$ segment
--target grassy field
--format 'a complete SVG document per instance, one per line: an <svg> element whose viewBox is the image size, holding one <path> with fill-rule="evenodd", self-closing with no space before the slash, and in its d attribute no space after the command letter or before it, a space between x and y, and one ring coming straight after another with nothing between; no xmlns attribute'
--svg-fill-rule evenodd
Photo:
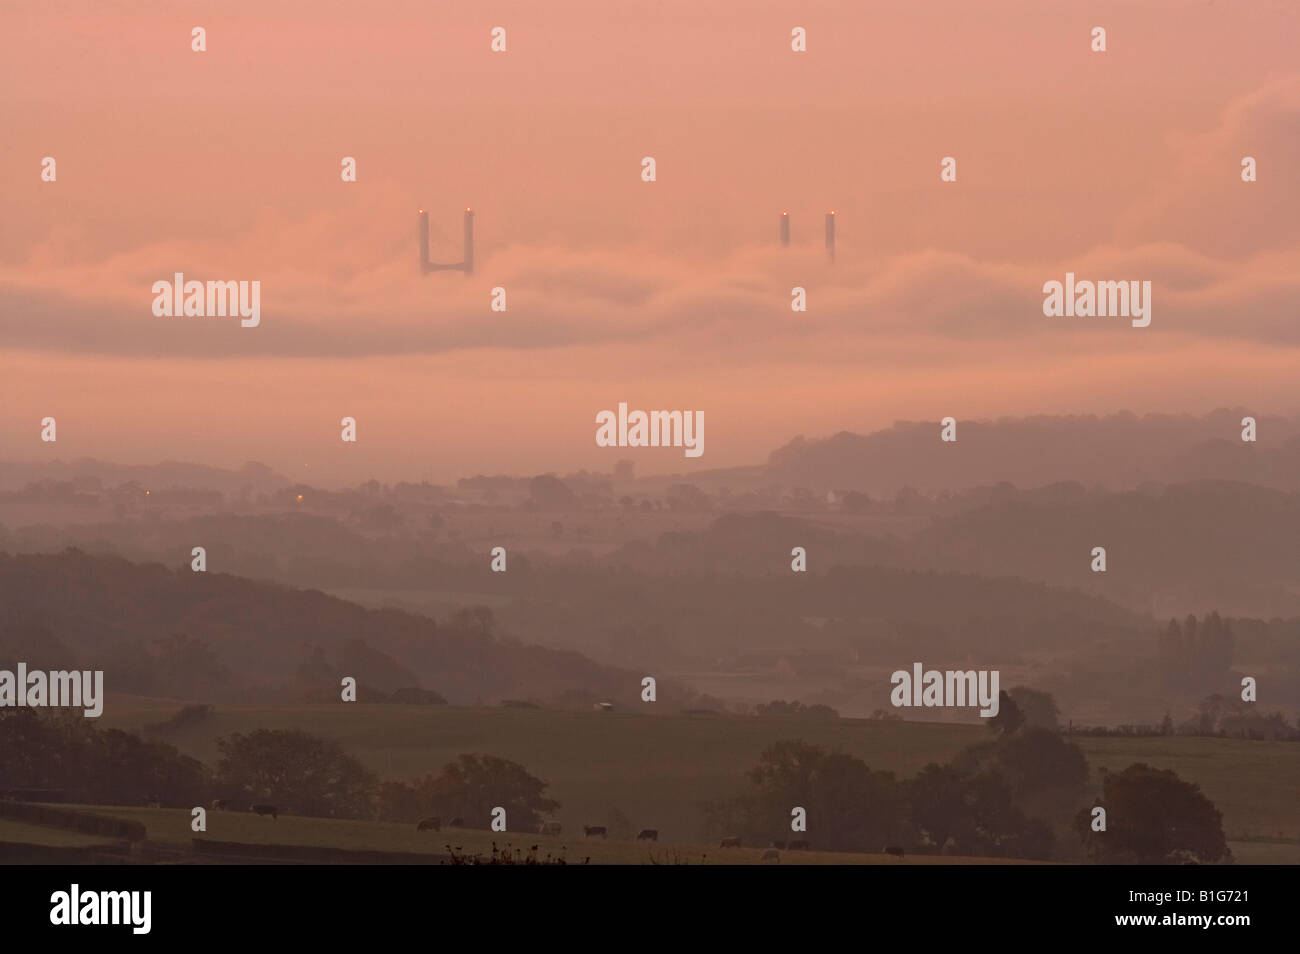
<svg viewBox="0 0 1300 954"><path fill-rule="evenodd" d="M235 732L247 732L261 727L296 728L336 740L382 777L405 779L436 772L463 752L481 752L517 761L551 784L548 794L562 803L556 818L570 831L584 824L607 824L614 809L626 816L634 828L657 828L665 840L687 843L702 839L700 802L736 794L744 785L744 775L770 742L793 737L854 753L872 765L911 775L931 760L942 760L983 735L978 727L852 721L802 722L714 716L645 716L629 712L563 712L546 710L341 704L284 708L218 708L207 722L159 737L212 766L217 762L216 738ZM124 716L119 707L113 723L131 729L160 719L156 710Z"/></svg>
<svg viewBox="0 0 1300 954"><path fill-rule="evenodd" d="M1103 766L1116 773L1134 762L1145 762L1157 768L1174 770L1182 779L1197 783L1223 814L1225 832L1230 840L1279 840L1299 843L1292 846L1293 861L1300 861L1300 745L1293 743L1178 737L1170 738L1078 738L1095 773Z"/></svg>
<svg viewBox="0 0 1300 954"><path fill-rule="evenodd" d="M945 761L962 748L989 737L982 726L861 720L795 721L734 716L643 715L632 712L568 712L534 709L423 707L342 704L284 707L218 707L205 722L156 736L215 767L218 737L259 728L296 728L336 740L382 777L403 779L434 772L463 752L488 753L517 761L551 784L548 794L562 802L557 817L567 832L580 831L583 824L610 824L613 809L625 816L634 829L657 828L664 843L696 844L702 841L700 802L739 793L745 786L744 775L768 743L795 737L854 755L872 766L907 778L931 761ZM1224 828L1235 848L1261 860L1300 861L1300 748L1293 744L1175 737L1132 739L1074 737L1088 756L1095 777L1102 766L1116 772L1137 761L1176 771L1181 778L1197 783L1224 814ZM176 704L113 706L102 722L136 730L173 712Z"/></svg>
<svg viewBox="0 0 1300 954"><path fill-rule="evenodd" d="M538 857L563 857L568 863L617 864L762 864L762 848L721 849L698 845L660 845L568 835L544 836L534 834L461 829L419 833L412 825L281 816L277 819L240 812L210 811L207 833L195 834L190 829L191 813L185 810L74 806L82 810L140 822L146 826L148 840L188 847L193 838L254 844L303 845L358 850L396 851L446 855L448 845L467 853L489 855L493 844L526 851L538 845ZM899 859L879 854L800 851L780 853L782 864L957 864L1018 862L955 857L915 856Z"/></svg>
<svg viewBox="0 0 1300 954"><path fill-rule="evenodd" d="M58 847L85 847L115 843L116 839L105 835L91 834L58 828L34 825L10 819L0 818L0 843L10 842L21 844L31 844Z"/></svg>

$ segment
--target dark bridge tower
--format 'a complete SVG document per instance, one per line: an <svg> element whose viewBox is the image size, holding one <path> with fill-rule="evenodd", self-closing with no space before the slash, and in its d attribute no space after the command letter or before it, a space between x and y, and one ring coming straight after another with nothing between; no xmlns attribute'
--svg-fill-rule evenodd
<svg viewBox="0 0 1300 954"><path fill-rule="evenodd" d="M829 260L834 263L835 257L835 212L831 211L826 214L825 221L825 244Z"/></svg>
<svg viewBox="0 0 1300 954"><path fill-rule="evenodd" d="M426 273L429 269L429 225L427 212L421 208L419 212L419 251L421 271Z"/></svg>
<svg viewBox="0 0 1300 954"><path fill-rule="evenodd" d="M467 206L464 216L464 271L466 275L472 275L473 271L474 257L473 243L474 235L474 223L472 210Z"/></svg>
<svg viewBox="0 0 1300 954"><path fill-rule="evenodd" d="M780 239L782 247L788 247L790 243L790 224L788 212L783 212L781 217L780 232Z"/></svg>
<svg viewBox="0 0 1300 954"><path fill-rule="evenodd" d="M468 275L473 273L474 256L473 249L473 214L471 208L466 208L464 216L464 257L462 262L449 264L433 263L429 260L429 224L427 211L420 209L418 213L418 225L420 265L422 273L452 270L461 271Z"/></svg>

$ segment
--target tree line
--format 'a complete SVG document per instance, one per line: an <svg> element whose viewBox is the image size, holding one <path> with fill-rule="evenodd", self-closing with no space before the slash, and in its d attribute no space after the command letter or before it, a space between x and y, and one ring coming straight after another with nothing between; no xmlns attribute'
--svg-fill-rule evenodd
<svg viewBox="0 0 1300 954"><path fill-rule="evenodd" d="M856 757L795 739L776 741L764 749L737 796L703 803L706 832L742 837L747 845L790 839L792 809L801 808L809 822L809 840L821 850L877 852L890 845L913 852L991 857L1149 863L1230 859L1220 813L1196 785L1140 762L1100 778L1100 792L1091 786L1084 752L1059 729L1054 701L1045 693L1015 688L1000 694L999 715L990 720L990 739L963 750L946 763L931 762L909 780L872 768ZM10 796L37 791L58 793L67 802L188 808L221 798L234 809L257 802L274 803L283 814L412 823L427 815L464 819L467 827L486 827L494 808L505 807L512 831L534 830L561 806L545 792L549 786L515 761L469 752L435 772L406 781L380 779L338 743L297 730L261 729L218 739L218 762L211 768L167 744L115 729L102 730L78 715L25 709L0 709L0 778ZM179 712L167 724L185 724L205 717L199 706ZM1105 808L1106 829L1097 829L1097 807Z"/></svg>
<svg viewBox="0 0 1300 954"><path fill-rule="evenodd" d="M13 708L0 711L0 797L54 797L66 802L122 806L156 804L162 807L190 808L220 799L235 809L257 802L275 804L281 813L320 817L412 822L432 813L465 818L469 827L486 827L493 807L505 806L512 830L536 829L545 816L558 809L560 803L545 796L547 784L516 763L487 755L465 754L436 773L406 782L381 780L337 742L297 730L261 729L218 739L218 762L212 768L167 744L117 729L102 730L78 714ZM207 706L190 706L160 724L175 727L203 720Z"/></svg>
<svg viewBox="0 0 1300 954"><path fill-rule="evenodd" d="M1220 813L1196 785L1179 779L1176 774L1136 762L1117 774L1102 774L1101 792L1090 797L1088 765L1083 751L1059 730L1054 702L1047 693L1019 689L1000 693L1000 714L989 721L992 740L966 748L947 763L930 762L912 779L898 779L893 772L874 770L859 758L794 739L769 744L747 776L748 788L742 795L703 804L709 834L739 836L754 845L791 837L793 809L804 808L813 848L874 853L890 846L921 853L1048 860L1096 860L1117 863L1215 862L1230 859ZM1105 808L1105 830L1097 830L1096 806Z"/></svg>

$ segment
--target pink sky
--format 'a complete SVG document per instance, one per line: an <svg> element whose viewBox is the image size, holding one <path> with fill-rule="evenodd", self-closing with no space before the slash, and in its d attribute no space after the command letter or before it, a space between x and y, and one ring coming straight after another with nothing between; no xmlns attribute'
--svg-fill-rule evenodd
<svg viewBox="0 0 1300 954"><path fill-rule="evenodd" d="M885 426L895 419L1249 407L1263 414L1300 411L1300 64L1300 13L1287 2L958 3L592 2L299 4L177 5L133 3L9 3L0 8L0 216L0 460L93 456L126 462L186 459L228 466L252 459L322 482L610 467L628 451L596 448L594 413L617 405L704 410L707 452L632 451L643 471L691 471L759 461L790 437ZM1153 281L1153 324L1043 318L1041 285L1065 274ZM151 284L179 270L189 278L261 281L263 323L153 317ZM477 274L417 274L414 210L430 209L434 258L457 258L461 209L477 210ZM821 253L821 215L838 210L838 259L832 268ZM778 214L791 211L794 247L776 247ZM343 415L358 418L359 444L338 440ZM59 443L40 443L39 420L57 416ZM790 312L791 286L808 288L809 312ZM939 159L957 157L958 182L939 182ZM1089 52L1091 27L1107 28L1109 52ZM356 156L359 182L339 181L341 157ZM490 53L489 30L507 28L509 52ZM808 53L790 52L791 27L808 29ZM1259 182L1240 182L1243 155L1258 159ZM509 311L489 311L490 288L506 287ZM208 52L190 52L191 27L206 27ZM58 182L40 182L40 159L57 158ZM639 180L643 155L657 158L658 182Z"/></svg>

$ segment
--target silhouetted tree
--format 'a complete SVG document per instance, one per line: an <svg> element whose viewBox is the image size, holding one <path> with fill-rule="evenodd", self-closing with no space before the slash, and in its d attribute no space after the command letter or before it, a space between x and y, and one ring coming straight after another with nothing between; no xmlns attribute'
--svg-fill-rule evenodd
<svg viewBox="0 0 1300 954"><path fill-rule="evenodd" d="M743 832L761 838L789 832L793 806L806 809L810 830L815 826L819 845L839 850L876 851L884 843L893 842L906 833L906 806L904 793L891 772L874 771L860 760L794 739L770 744L760 756L759 764L747 774L755 789Z"/></svg>
<svg viewBox="0 0 1300 954"><path fill-rule="evenodd" d="M982 762L995 765L1018 794L1025 794L1055 787L1075 791L1087 781L1088 773L1086 757L1078 746L1058 733L1045 729L1024 727L1020 731L1002 736L994 743L969 750L978 753Z"/></svg>
<svg viewBox="0 0 1300 954"><path fill-rule="evenodd" d="M371 815L371 795L376 779L358 760L344 752L338 742L319 738L297 730L274 730L260 729L246 735L238 733L219 740L218 786L228 796L275 803L283 812L314 816L348 818L365 818Z"/></svg>
<svg viewBox="0 0 1300 954"><path fill-rule="evenodd" d="M968 779L970 790L967 801L972 821L969 832L958 839L955 847L959 854L1011 857L1046 858L1050 854L1053 840L1050 830L1043 822L1029 818L1017 805L1014 793L1004 777L997 770L987 771Z"/></svg>
<svg viewBox="0 0 1300 954"><path fill-rule="evenodd" d="M1006 693L1023 715L1025 727L1053 730L1059 729L1059 713L1054 699L1049 693L1025 687L1014 687Z"/></svg>
<svg viewBox="0 0 1300 954"><path fill-rule="evenodd" d="M535 831L545 817L559 808L559 802L544 795L548 783L532 775L521 764L489 755L463 754L455 761L447 764L438 776L425 776L412 782L423 812L448 817L463 817L470 828L488 828L492 811L497 806L505 808L509 830Z"/></svg>
<svg viewBox="0 0 1300 954"><path fill-rule="evenodd" d="M1100 805L1106 809L1107 829L1104 833L1091 831L1091 809L1083 809L1075 818L1074 827L1091 855L1106 862L1128 861L1147 864L1176 862L1192 858L1205 862L1219 861L1231 857L1222 826L1222 815L1196 784L1181 780L1173 771L1156 769L1144 763L1133 763L1120 773L1106 776Z"/></svg>
<svg viewBox="0 0 1300 954"><path fill-rule="evenodd" d="M950 845L952 853L979 856L1045 858L1050 855L1054 839L1048 825L1027 815L1018 805L1012 787L996 765L982 767L977 772L967 773L954 766L931 763L906 785L912 822L940 852Z"/></svg>
<svg viewBox="0 0 1300 954"><path fill-rule="evenodd" d="M140 805L156 800L174 806L201 804L207 799L211 782L202 764L162 742L150 741L120 730L99 730L79 712L48 712L23 708L0 711L0 789L50 789L64 792L68 800L95 804Z"/></svg>
<svg viewBox="0 0 1300 954"><path fill-rule="evenodd" d="M211 788L211 782L203 765L195 759L181 754L173 747L162 742L142 740L139 736L119 730L112 729L98 733L81 767L92 800L97 803L124 804L146 804L154 800L167 807L190 807L204 803Z"/></svg>
<svg viewBox="0 0 1300 954"><path fill-rule="evenodd" d="M937 851L942 851L951 839L963 840L972 827L966 803L967 787L962 775L950 766L931 763L906 784L906 788L912 823L925 835Z"/></svg>
<svg viewBox="0 0 1300 954"><path fill-rule="evenodd" d="M1024 724L1025 718L1016 702L1004 690L999 692L999 709L997 715L992 717L988 720L990 729L1004 735L1014 732Z"/></svg>

